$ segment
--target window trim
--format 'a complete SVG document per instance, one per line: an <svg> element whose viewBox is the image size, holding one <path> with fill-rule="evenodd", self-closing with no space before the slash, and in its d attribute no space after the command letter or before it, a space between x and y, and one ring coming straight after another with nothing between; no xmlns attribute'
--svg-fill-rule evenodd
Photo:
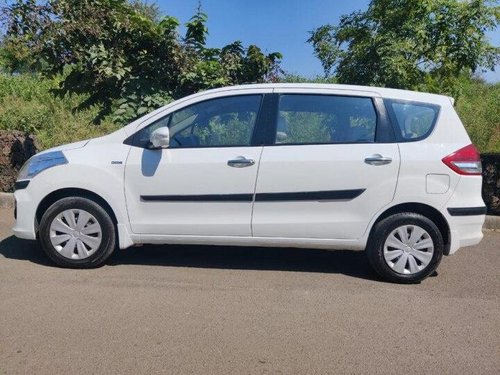
<svg viewBox="0 0 500 375"><path fill-rule="evenodd" d="M341 94L319 93L276 93L274 94L277 98L275 105L275 112L273 124L269 127L273 130L269 132L271 135L268 139L266 146L309 146L316 145L321 146L336 145L359 144L391 143L395 142L392 125L389 122L386 109L384 108L382 98L373 96ZM358 98L369 99L372 103L376 118L375 131L375 136L373 141L344 142L298 143L276 143L277 131L277 126L279 114L279 104L281 97L285 95L316 96L322 96L348 98Z"/></svg>
<svg viewBox="0 0 500 375"><path fill-rule="evenodd" d="M393 143L397 141L395 136L394 129L391 123L386 109L384 105L383 97L373 97L372 99L377 113L378 119L376 126L375 143Z"/></svg>
<svg viewBox="0 0 500 375"><path fill-rule="evenodd" d="M410 100L402 99L388 98L384 98L383 102L391 123L395 137L396 143L404 143L415 142L423 140L429 137L433 132L435 128L441 113L441 106L433 103ZM402 130L399 125L395 112L391 104L393 103L404 104L408 104L418 106L431 108L436 110L436 114L431 125L429 129L426 133L419 137L413 138L404 138L402 134Z"/></svg>
<svg viewBox="0 0 500 375"><path fill-rule="evenodd" d="M254 146L267 146L272 145L273 139L274 138L277 125L279 94L273 93L264 94L264 99L263 99L260 113L255 127L252 141Z"/></svg>
<svg viewBox="0 0 500 375"><path fill-rule="evenodd" d="M172 119L172 115L177 112L192 106L211 101L229 98L248 96L260 96L260 102L257 110L255 122L250 140L250 144L240 145L209 145L192 147L194 146L183 146L170 148L169 146L166 150L191 149L221 148L234 148L263 146L254 143L256 136L256 131L259 126L259 121L265 98L269 94L263 93L241 93L243 94L226 95L198 101L187 105L165 114L164 116L137 130L131 135L125 139L124 144L140 148L154 150L139 144L139 133L144 130L152 126L159 121L163 120L165 117L169 117L168 126L169 126Z"/></svg>

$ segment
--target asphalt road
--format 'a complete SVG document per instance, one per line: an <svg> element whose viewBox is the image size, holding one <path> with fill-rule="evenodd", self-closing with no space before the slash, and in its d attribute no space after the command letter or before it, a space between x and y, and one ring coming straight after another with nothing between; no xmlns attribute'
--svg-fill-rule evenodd
<svg viewBox="0 0 500 375"><path fill-rule="evenodd" d="M445 258L436 275L417 285L397 285L381 282L370 269L362 252L189 246L149 246L116 252L107 266L94 270L69 270L52 267L35 243L19 240L11 235L12 212L0 209L0 374L28 373L32 374L177 373L209 374L380 373L499 374L500 367L500 232L488 232L480 246L462 249L454 256Z"/></svg>

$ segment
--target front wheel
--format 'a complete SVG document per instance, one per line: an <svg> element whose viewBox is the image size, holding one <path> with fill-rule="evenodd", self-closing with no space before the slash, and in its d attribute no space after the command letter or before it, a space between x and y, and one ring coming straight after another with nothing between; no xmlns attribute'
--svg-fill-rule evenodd
<svg viewBox="0 0 500 375"><path fill-rule="evenodd" d="M436 270L442 258L444 248L443 239L441 233L433 221L424 216L414 213L400 213L388 217L379 222L374 227L366 250L369 262L377 273L388 281L400 283L414 283L422 281Z"/></svg>
<svg viewBox="0 0 500 375"><path fill-rule="evenodd" d="M44 251L50 259L60 266L71 268L95 268L103 265L115 249L115 226L109 214L102 207L92 200L80 197L68 197L60 200L51 205L41 218L39 230L39 240Z"/></svg>

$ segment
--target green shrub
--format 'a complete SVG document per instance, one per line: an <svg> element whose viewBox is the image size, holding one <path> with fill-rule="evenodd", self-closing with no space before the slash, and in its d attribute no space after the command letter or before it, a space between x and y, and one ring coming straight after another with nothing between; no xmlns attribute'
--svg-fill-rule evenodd
<svg viewBox="0 0 500 375"><path fill-rule="evenodd" d="M53 127L53 121L52 110L48 106L37 101L27 101L19 97L10 96L2 99L2 105L0 108L0 129L5 130L18 130L29 133L35 133L39 130L45 127Z"/></svg>
<svg viewBox="0 0 500 375"><path fill-rule="evenodd" d="M67 95L61 98L53 95L51 89L58 87L59 82L55 80L48 80L32 75L14 75L0 74L0 129L7 130L18 130L36 135L41 149L46 149L60 144L69 143L106 134L118 129L120 126L108 120L102 122L99 126L91 123L97 114L98 108L94 107L86 110L79 111L73 110L84 100L84 96L72 95Z"/></svg>
<svg viewBox="0 0 500 375"><path fill-rule="evenodd" d="M456 103L456 109L470 136L473 142L482 153L491 152L500 152L500 83L492 84L487 84L478 80L468 80L463 82L462 87L462 94L458 99Z"/></svg>

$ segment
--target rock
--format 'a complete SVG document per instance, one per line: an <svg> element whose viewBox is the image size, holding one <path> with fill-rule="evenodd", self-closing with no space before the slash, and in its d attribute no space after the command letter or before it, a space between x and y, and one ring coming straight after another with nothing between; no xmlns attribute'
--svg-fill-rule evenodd
<svg viewBox="0 0 500 375"><path fill-rule="evenodd" d="M0 133L0 192L11 192L14 190L14 186L19 170L25 162L28 159L37 152L36 139L33 135L25 134L19 131L2 131Z"/></svg>
<svg viewBox="0 0 500 375"><path fill-rule="evenodd" d="M493 215L500 215L500 153L491 154L482 154L481 158L483 169L483 180L482 195L488 209L488 214Z"/></svg>

